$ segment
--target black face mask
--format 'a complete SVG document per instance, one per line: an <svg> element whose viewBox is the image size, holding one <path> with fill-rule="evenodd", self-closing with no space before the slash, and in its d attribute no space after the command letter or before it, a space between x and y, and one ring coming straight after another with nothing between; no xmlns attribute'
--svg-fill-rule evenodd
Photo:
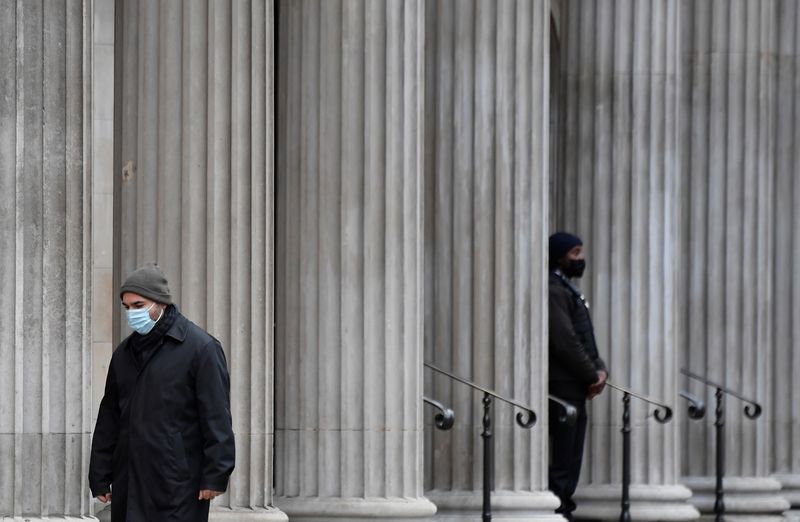
<svg viewBox="0 0 800 522"><path fill-rule="evenodd" d="M570 260L562 267L562 271L566 277L571 278L581 278L584 272L586 267L586 263L585 259L579 259L577 260Z"/></svg>

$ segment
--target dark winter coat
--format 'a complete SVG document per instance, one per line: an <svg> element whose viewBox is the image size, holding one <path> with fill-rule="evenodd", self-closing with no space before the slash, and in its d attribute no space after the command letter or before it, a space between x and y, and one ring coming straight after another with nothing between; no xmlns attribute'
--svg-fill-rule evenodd
<svg viewBox="0 0 800 522"><path fill-rule="evenodd" d="M597 380L597 371L607 369L598 352L588 308L579 291L564 279L551 270L549 277L549 392L567 400L582 400L587 398L589 386Z"/></svg>
<svg viewBox="0 0 800 522"><path fill-rule="evenodd" d="M205 521L208 517L209 501L198 501L199 490L225 491L234 465L235 455L229 396L229 377L223 351L219 342L180 314L163 338L163 342L139 368L129 345L130 337L123 341L113 354L93 438L89 476L90 486L95 496L112 491L112 522Z"/></svg>

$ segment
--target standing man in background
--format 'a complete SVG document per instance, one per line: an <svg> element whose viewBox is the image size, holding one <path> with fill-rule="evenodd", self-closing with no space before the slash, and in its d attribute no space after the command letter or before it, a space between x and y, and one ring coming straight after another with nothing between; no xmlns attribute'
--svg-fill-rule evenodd
<svg viewBox="0 0 800 522"><path fill-rule="evenodd" d="M561 503L556 512L571 521L576 506L572 498L579 480L587 422L586 399L590 400L602 392L607 378L606 365L599 356L587 301L571 280L582 276L586 266L581 240L577 236L563 232L558 232L549 237L550 272L549 277L549 392L573 404L577 410L577 422L572 426L558 421L561 406L551 401L549 409L549 430L551 441L551 462L549 468L549 487L558 497Z"/></svg>
<svg viewBox="0 0 800 522"><path fill-rule="evenodd" d="M149 264L133 272L119 290L122 303L127 312L127 321L133 332L118 347L113 354L93 436L89 477L92 493L103 502L111 501L112 522L207 521L210 500L225 491L234 466L235 452L230 409L229 376L223 351L219 342L180 313L172 301L166 277L156 264Z"/></svg>

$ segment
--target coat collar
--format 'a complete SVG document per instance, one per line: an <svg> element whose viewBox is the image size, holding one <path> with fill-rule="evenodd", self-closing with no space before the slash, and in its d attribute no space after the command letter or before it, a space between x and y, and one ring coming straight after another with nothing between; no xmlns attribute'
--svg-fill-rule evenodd
<svg viewBox="0 0 800 522"><path fill-rule="evenodd" d="M185 340L188 328L188 319L179 312L179 314L174 323L166 333L165 336L170 337L179 342L183 342Z"/></svg>

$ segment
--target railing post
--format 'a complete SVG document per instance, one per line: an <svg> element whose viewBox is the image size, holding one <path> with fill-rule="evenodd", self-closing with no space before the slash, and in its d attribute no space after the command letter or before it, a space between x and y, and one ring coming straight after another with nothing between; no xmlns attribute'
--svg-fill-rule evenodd
<svg viewBox="0 0 800 522"><path fill-rule="evenodd" d="M483 402L484 411L483 420L483 432L480 434L484 441L483 470L483 499L482 522L490 522L492 519L491 506L491 490L493 489L494 467L493 435L492 430L491 411L492 397L488 393L484 393Z"/></svg>
<svg viewBox="0 0 800 522"><path fill-rule="evenodd" d="M620 522L631 522L629 493L630 481L630 436L631 432L630 417L630 395L626 391L623 396L623 424L622 428L623 440L623 446L622 450L623 456L622 483L622 492Z"/></svg>
<svg viewBox="0 0 800 522"><path fill-rule="evenodd" d="M723 480L725 472L725 457L724 434L724 427L725 423L723 402L724 398L723 391L718 387L715 394L716 402L715 418L716 440L716 477L715 500L714 509L716 522L720 522L724 521L725 510Z"/></svg>
<svg viewBox="0 0 800 522"><path fill-rule="evenodd" d="M630 505L630 497L629 493L631 478L630 448L631 426L630 401L632 397L657 406L653 416L658 423L665 424L671 420L673 413L670 407L662 403L610 382L606 380L606 386L617 390L623 393L623 426L621 430L623 437L622 488L620 522L631 522Z"/></svg>
<svg viewBox="0 0 800 522"><path fill-rule="evenodd" d="M494 488L494 453L491 411L493 397L522 410L516 413L515 419L518 426L525 429L530 429L535 425L537 418L535 413L531 408L516 401L505 397L465 379L441 369L425 361L424 366L437 373L444 375L473 389L483 393L482 401L484 412L482 437L484 441L483 472L483 499L482 522L488 522L492 520L491 505L491 492ZM448 430L452 425L453 417L452 410L446 409L440 404L425 398L423 399L443 412L436 417L437 427ZM565 419L575 419L575 408L559 399L553 399L563 403L566 412ZM440 424L448 424L448 428L441 428Z"/></svg>
<svg viewBox="0 0 800 522"><path fill-rule="evenodd" d="M725 510L724 497L725 454L724 431L725 421L724 402L724 395L730 395L746 403L744 410L745 416L752 420L758 418L762 412L762 406L752 399L745 397L738 393L686 369L681 369L681 373L694 380L701 382L707 386L716 389L715 396L716 400L715 419L714 423L716 434L716 481L714 510L716 522L724 521Z"/></svg>

